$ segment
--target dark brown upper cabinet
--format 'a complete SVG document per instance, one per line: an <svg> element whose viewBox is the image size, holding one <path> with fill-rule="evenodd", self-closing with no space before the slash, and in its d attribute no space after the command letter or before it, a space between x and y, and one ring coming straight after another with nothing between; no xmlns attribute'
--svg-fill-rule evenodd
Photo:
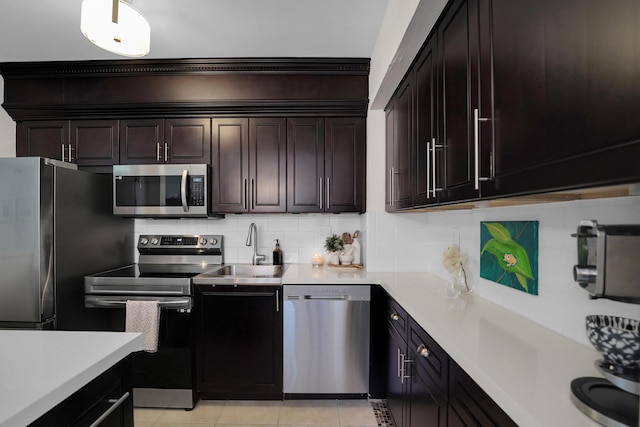
<svg viewBox="0 0 640 427"><path fill-rule="evenodd" d="M363 118L289 118L287 122L287 211L296 213L311 212L363 212L365 208L365 122Z"/></svg>
<svg viewBox="0 0 640 427"><path fill-rule="evenodd" d="M493 71L493 110L491 115L494 132L491 179L482 185L482 197L493 197L624 183L640 180L640 52L640 9L636 0L623 0L612 3L586 0L528 2L523 0L482 0L482 19L491 22L491 37L483 50L492 52L492 57L483 54L482 60L491 63L482 67Z"/></svg>
<svg viewBox="0 0 640 427"><path fill-rule="evenodd" d="M230 118L228 119L213 119L212 145L213 149L212 196L212 211L222 213L267 212L286 212L286 118Z"/></svg>
<svg viewBox="0 0 640 427"><path fill-rule="evenodd" d="M128 119L120 121L120 160L121 164L190 163L211 164L211 123L209 118L172 118L170 119Z"/></svg>
<svg viewBox="0 0 640 427"><path fill-rule="evenodd" d="M50 120L48 121L24 121L17 124L16 152L17 156L41 156L77 164L80 167L110 166L118 163L119 145L118 120Z"/></svg>
<svg viewBox="0 0 640 427"><path fill-rule="evenodd" d="M477 24L477 0L454 0L445 13L438 27L437 35L438 43L439 86L438 107L439 135L435 142L437 155L442 158L437 164L436 176L441 178L438 183L440 187L439 202L447 202L477 199L480 194L479 190L480 168L479 163L478 142L475 137L474 113L478 108L478 94L479 88L477 50L478 31Z"/></svg>
<svg viewBox="0 0 640 427"><path fill-rule="evenodd" d="M415 143L411 158L413 166L414 176L412 180L412 202L414 206L419 206L437 203L442 179L440 163L440 156L442 145L437 143L437 108L438 104L437 83L438 60L437 53L437 35L434 35L425 45L414 66L415 82Z"/></svg>
<svg viewBox="0 0 640 427"><path fill-rule="evenodd" d="M640 43L640 8L632 0L622 0L615 5L591 0L529 2L522 0L450 0L387 108L387 159L392 158L405 143L410 147L412 197L409 204L403 203L402 166L387 166L387 210L408 208L628 183L640 182L640 78L640 51L636 48ZM408 82L413 82L413 111L406 120L405 114ZM434 110L433 92L437 93Z"/></svg>
<svg viewBox="0 0 640 427"><path fill-rule="evenodd" d="M66 161L70 147L69 142L69 120L52 120L44 121L30 121L18 122L16 128L16 155L20 157L27 156L39 156Z"/></svg>
<svg viewBox="0 0 640 427"><path fill-rule="evenodd" d="M70 128L71 160L81 166L93 167L94 166L111 166L119 163L119 129L118 120L70 120Z"/></svg>

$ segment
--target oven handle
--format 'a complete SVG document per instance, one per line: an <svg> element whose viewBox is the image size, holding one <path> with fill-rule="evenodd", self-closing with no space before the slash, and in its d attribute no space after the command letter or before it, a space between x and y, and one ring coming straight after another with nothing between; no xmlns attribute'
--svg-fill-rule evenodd
<svg viewBox="0 0 640 427"><path fill-rule="evenodd" d="M187 202L187 184L188 170L184 169L182 173L181 184L181 199L182 205L184 212L188 212L189 208Z"/></svg>
<svg viewBox="0 0 640 427"><path fill-rule="evenodd" d="M93 299L91 300L85 300L85 307L88 308L111 307L122 307L126 305L127 300ZM159 301L159 308L186 309L190 308L190 301L187 299L183 300Z"/></svg>

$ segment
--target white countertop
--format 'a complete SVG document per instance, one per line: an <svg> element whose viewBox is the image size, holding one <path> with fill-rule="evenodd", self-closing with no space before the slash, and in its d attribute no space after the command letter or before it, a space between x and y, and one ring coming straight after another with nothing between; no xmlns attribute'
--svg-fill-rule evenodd
<svg viewBox="0 0 640 427"><path fill-rule="evenodd" d="M464 295L454 299L447 297L444 280L426 273L371 273L363 270L345 271L299 264L289 266L283 277L283 284L380 284L443 348L520 427L578 427L599 426L576 408L570 399L570 383L574 378L586 376L602 377L594 366L594 361L602 357L599 353L474 294Z"/></svg>
<svg viewBox="0 0 640 427"><path fill-rule="evenodd" d="M29 330L0 330L0 427L22 427L34 421L95 378L131 353L142 349L142 335L137 333L94 332L41 331Z"/></svg>

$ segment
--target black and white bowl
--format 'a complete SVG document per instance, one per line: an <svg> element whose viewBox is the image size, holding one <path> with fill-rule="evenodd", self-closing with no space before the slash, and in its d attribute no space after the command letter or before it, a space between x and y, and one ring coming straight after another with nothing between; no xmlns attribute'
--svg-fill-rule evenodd
<svg viewBox="0 0 640 427"><path fill-rule="evenodd" d="M598 351L602 352L605 360L615 366L620 367L625 369L636 370L640 369L640 321L638 320L606 315L590 315L586 317L586 330L588 338L592 344Z"/></svg>

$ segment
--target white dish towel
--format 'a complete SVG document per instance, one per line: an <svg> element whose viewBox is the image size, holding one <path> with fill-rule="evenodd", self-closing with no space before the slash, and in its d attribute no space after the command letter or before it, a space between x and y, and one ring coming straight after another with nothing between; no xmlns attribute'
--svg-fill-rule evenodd
<svg viewBox="0 0 640 427"><path fill-rule="evenodd" d="M160 307L158 301L150 301L128 300L126 304L126 332L138 332L143 334L143 350L150 353L157 352L160 315Z"/></svg>

